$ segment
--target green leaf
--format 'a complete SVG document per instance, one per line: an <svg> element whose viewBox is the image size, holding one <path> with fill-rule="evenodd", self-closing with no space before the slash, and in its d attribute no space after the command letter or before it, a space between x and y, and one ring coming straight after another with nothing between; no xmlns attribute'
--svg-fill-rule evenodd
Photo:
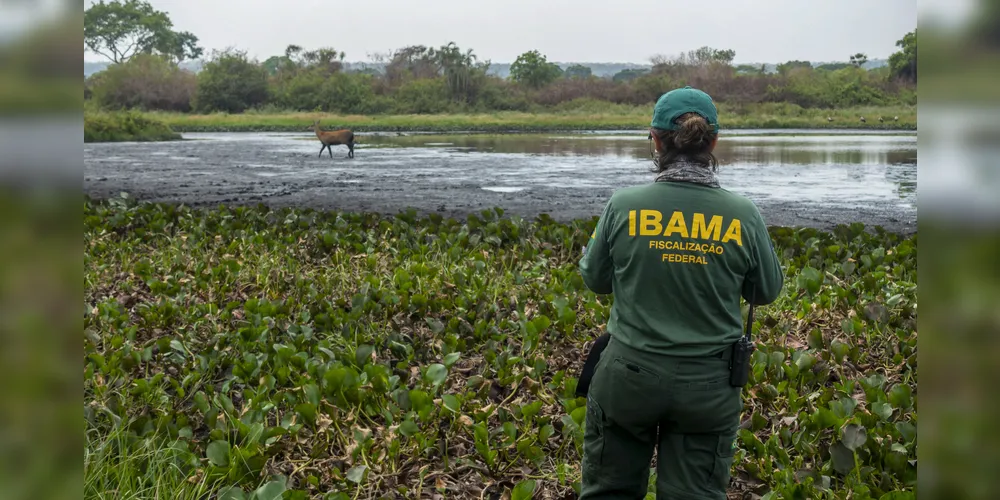
<svg viewBox="0 0 1000 500"><path fill-rule="evenodd" d="M897 430L898 430L904 439L906 443L911 443L916 440L917 432L917 428L912 423L908 422L898 422L896 425Z"/></svg>
<svg viewBox="0 0 1000 500"><path fill-rule="evenodd" d="M849 474L854 468L855 464L854 459L854 453L841 442L835 442L830 448L830 452L833 464L833 468L839 473L845 475Z"/></svg>
<svg viewBox="0 0 1000 500"><path fill-rule="evenodd" d="M514 488L512 493L511 500L531 500L536 486L535 480L525 480L518 483Z"/></svg>
<svg viewBox="0 0 1000 500"><path fill-rule="evenodd" d="M362 367L366 364L372 362L371 357L374 351L374 346L370 345L365 344L359 345L355 351L355 361L358 366Z"/></svg>
<svg viewBox="0 0 1000 500"><path fill-rule="evenodd" d="M811 349L820 350L824 348L825 346L823 339L822 332L817 328L812 330L811 330L808 336L808 344Z"/></svg>
<svg viewBox="0 0 1000 500"><path fill-rule="evenodd" d="M363 482L367 470L367 466L363 465L358 465L348 470L346 474L346 478L351 481L359 484Z"/></svg>
<svg viewBox="0 0 1000 500"><path fill-rule="evenodd" d="M912 402L912 390L907 384L898 384L889 391L888 396L890 403L897 408L909 408Z"/></svg>
<svg viewBox="0 0 1000 500"><path fill-rule="evenodd" d="M854 451L863 446L867 439L867 432L864 427L856 424L849 424L844 428L842 441L849 450Z"/></svg>
<svg viewBox="0 0 1000 500"><path fill-rule="evenodd" d="M213 465L221 467L225 467L229 465L230 443L226 441L213 441L206 447L206 456Z"/></svg>
<svg viewBox="0 0 1000 500"><path fill-rule="evenodd" d="M303 387L304 394L307 401L315 407L318 407L320 403L320 392L319 387L315 384L308 384Z"/></svg>
<svg viewBox="0 0 1000 500"><path fill-rule="evenodd" d="M425 320L432 332L436 334L440 334L444 331L445 325L441 321L436 318L430 317L426 317Z"/></svg>
<svg viewBox="0 0 1000 500"><path fill-rule="evenodd" d="M245 500L246 498L245 492L237 486L230 486L222 489L219 493L217 500Z"/></svg>
<svg viewBox="0 0 1000 500"><path fill-rule="evenodd" d="M448 370L443 364L436 363L429 366L426 372L426 378L435 386L439 386L445 382L448 374Z"/></svg>
<svg viewBox="0 0 1000 500"><path fill-rule="evenodd" d="M882 418L883 420L888 421L891 417L894 410L891 404L883 402L876 402L872 404L871 409L872 413Z"/></svg>
<svg viewBox="0 0 1000 500"><path fill-rule="evenodd" d="M823 282L823 276L820 271L812 267L806 266L800 272L796 279L798 288L806 290L809 295L814 295L818 293Z"/></svg>
<svg viewBox="0 0 1000 500"><path fill-rule="evenodd" d="M917 498L913 492L905 492L896 491L883 494L878 500L914 500Z"/></svg>
<svg viewBox="0 0 1000 500"><path fill-rule="evenodd" d="M254 500L276 500L281 498L286 489L285 481L277 480L273 480L263 485L254 492Z"/></svg>
<svg viewBox="0 0 1000 500"><path fill-rule="evenodd" d="M407 437L415 435L419 432L419 427L410 419L406 419L400 424L399 429L401 434Z"/></svg>
<svg viewBox="0 0 1000 500"><path fill-rule="evenodd" d="M555 432L554 426L548 424L543 426L543 427L539 429L539 441L543 443L547 441Z"/></svg>
<svg viewBox="0 0 1000 500"><path fill-rule="evenodd" d="M459 412L461 404L458 398L455 395L447 394L442 396L442 399L445 407L451 411L456 413Z"/></svg>
<svg viewBox="0 0 1000 500"><path fill-rule="evenodd" d="M444 357L444 365L449 368L457 362L461 356L461 353L457 352L452 352Z"/></svg>

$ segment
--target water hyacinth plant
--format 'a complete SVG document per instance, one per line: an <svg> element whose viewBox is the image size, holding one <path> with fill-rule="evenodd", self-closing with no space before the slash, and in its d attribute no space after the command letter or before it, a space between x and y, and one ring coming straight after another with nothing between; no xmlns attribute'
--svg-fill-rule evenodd
<svg viewBox="0 0 1000 500"><path fill-rule="evenodd" d="M530 221L489 209L462 220L406 212L393 216L254 207L196 210L181 206L140 203L126 197L84 201L86 496L98 496L116 489L123 493L239 499L312 498L574 498L579 483L585 400L573 394L588 343L603 332L613 297L593 295L583 284L575 264L596 220L560 223L544 215ZM830 230L771 228L788 279L779 301L756 311L757 350L747 391L731 490L773 498L913 498L916 485L917 239L853 225Z"/></svg>

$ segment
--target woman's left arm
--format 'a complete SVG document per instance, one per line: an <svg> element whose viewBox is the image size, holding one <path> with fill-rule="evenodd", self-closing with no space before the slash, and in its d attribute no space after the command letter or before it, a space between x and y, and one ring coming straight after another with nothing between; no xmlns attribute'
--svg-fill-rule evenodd
<svg viewBox="0 0 1000 500"><path fill-rule="evenodd" d="M613 263L610 253L610 244L608 240L608 229L613 223L612 203L610 200L606 206L589 241L582 258L579 263L581 275L586 286L596 294L612 294Z"/></svg>

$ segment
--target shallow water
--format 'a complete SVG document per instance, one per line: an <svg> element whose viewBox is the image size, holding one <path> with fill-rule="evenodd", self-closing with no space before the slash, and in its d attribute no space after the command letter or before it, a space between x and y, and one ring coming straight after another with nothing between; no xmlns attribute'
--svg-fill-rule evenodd
<svg viewBox="0 0 1000 500"><path fill-rule="evenodd" d="M359 134L354 159L346 159L347 146L335 146L332 159L327 152L317 158L320 146L313 135L294 133L190 133L181 142L84 144L86 191L99 196L130 190L140 198L201 204L263 202L275 205L394 212L410 207L459 215L497 205L529 217L543 211L561 219L599 214L608 196L617 188L650 181L650 143L641 131L606 132L537 134ZM892 226L916 226L917 133L881 133L842 131L725 131L717 149L720 182L728 189L748 196L759 205L768 222L819 225L858 221Z"/></svg>

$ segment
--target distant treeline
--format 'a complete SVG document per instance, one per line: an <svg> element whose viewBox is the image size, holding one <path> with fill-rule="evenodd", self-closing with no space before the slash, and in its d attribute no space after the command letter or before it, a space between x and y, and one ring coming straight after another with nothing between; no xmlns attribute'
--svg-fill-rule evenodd
<svg viewBox="0 0 1000 500"><path fill-rule="evenodd" d="M916 103L916 30L897 41L898 50L885 65L874 65L864 53L853 54L846 63L815 64L807 61L791 61L769 69L767 65L734 65L735 51L704 47L673 57L655 56L648 67L621 67L607 78L596 75L594 67L581 64L558 66L536 50L523 53L500 73L487 61L481 61L471 49L463 50L453 43L438 48L415 45L373 57L372 65L347 65L344 52L328 48L309 50L290 44L283 53L258 62L236 48L214 53L205 60L196 34L175 30L169 16L144 0L112 0L91 4L84 12L84 46L114 62L105 69L87 76L84 95L89 108L242 113L248 110L315 111L348 114L419 114L595 108L594 104L647 105L672 88L690 85L707 91L719 102L738 104L781 102L808 108L899 105ZM199 66L197 72L180 66Z"/></svg>
<svg viewBox="0 0 1000 500"><path fill-rule="evenodd" d="M652 70L652 64L609 62L570 62L568 63L556 63L563 71L575 66L581 66L589 68L593 76L600 78L610 78L621 77L635 70L642 72ZM387 62L344 61L343 66L345 72L369 72L384 73ZM777 73L779 64L769 63L736 64L737 72L754 73L760 72L762 67L765 73ZM504 78L509 78L512 63L491 62L486 74ZM106 69L114 63L97 61L84 61L84 77L88 77ZM816 68L832 70L839 69L849 66L850 62L811 62L810 65ZM178 67L197 73L202 69L203 61L199 59L182 61ZM861 66L865 69L877 69L888 65L888 61L884 59L871 59ZM281 57L273 57L273 61Z"/></svg>
<svg viewBox="0 0 1000 500"><path fill-rule="evenodd" d="M101 109L133 109L207 113L218 112L240 113L248 110L317 111L347 114L415 114L568 109L598 102L646 106L667 90L686 85L704 89L718 101L736 105L769 102L785 102L808 108L907 105L916 104L915 36L908 35L898 44L901 49L886 65L872 69L864 53L851 56L850 62L821 64L793 60L771 69L765 66L732 65L734 51L704 47L675 57L654 57L650 66L623 69L608 77L597 77L592 68L581 64L560 67L535 50L521 55L501 77L490 70L492 64L480 61L471 50L462 50L453 43L439 48L412 45L382 57L369 67L345 64L344 53L328 48L309 50L290 45L284 54L260 62L235 49L217 52L202 61L198 72L183 68L170 54L138 53L86 78L85 97Z"/></svg>

